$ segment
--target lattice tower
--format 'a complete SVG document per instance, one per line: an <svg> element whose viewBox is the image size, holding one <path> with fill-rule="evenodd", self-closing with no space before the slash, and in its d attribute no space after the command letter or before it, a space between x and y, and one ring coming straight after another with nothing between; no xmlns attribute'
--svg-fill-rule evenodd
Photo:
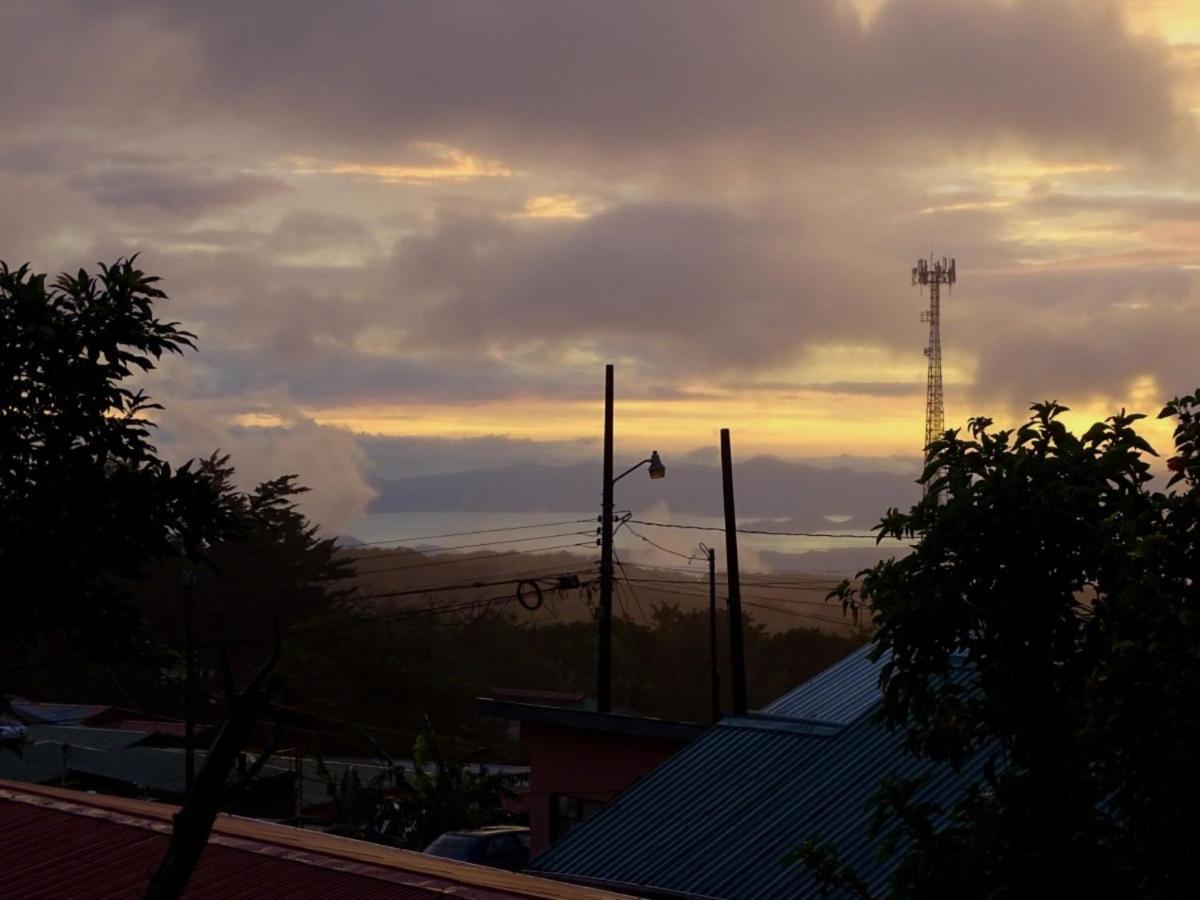
<svg viewBox="0 0 1200 900"><path fill-rule="evenodd" d="M954 259L942 258L936 261L931 256L928 260L920 259L912 270L912 285L929 286L929 308L921 312L921 321L929 323L929 342L923 351L928 359L925 430L925 448L944 434L944 409L940 331L940 285L952 286L956 280L956 264Z"/></svg>

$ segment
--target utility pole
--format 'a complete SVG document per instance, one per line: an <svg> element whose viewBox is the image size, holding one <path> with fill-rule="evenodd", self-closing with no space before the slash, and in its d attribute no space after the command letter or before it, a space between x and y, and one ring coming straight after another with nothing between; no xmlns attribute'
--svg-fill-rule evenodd
<svg viewBox="0 0 1200 900"><path fill-rule="evenodd" d="M720 431L721 441L721 454L727 562L728 605L730 621L732 706L734 715L745 715L747 711L743 628L740 591L740 581L730 439L730 429L724 428Z"/></svg>
<svg viewBox="0 0 1200 900"><path fill-rule="evenodd" d="M198 574L187 564L181 576L185 605L185 783L186 794L190 796L194 782L195 770L195 665L193 640L194 626L194 589Z"/></svg>
<svg viewBox="0 0 1200 900"><path fill-rule="evenodd" d="M720 675L718 653L718 641L716 595L715 550L701 543L700 548L706 556L708 564L709 586L709 646L711 705L711 718L714 723L720 720Z"/></svg>
<svg viewBox="0 0 1200 900"><path fill-rule="evenodd" d="M920 259L912 270L912 285L929 286L930 298L930 308L921 312L921 321L930 323L929 342L923 351L928 359L926 416L925 421L925 454L928 461L928 445L941 438L944 432L944 407L940 334L940 287L943 283L952 288L956 280L956 264L954 259L943 258L935 261L932 257L928 260ZM923 496L929 494L929 482L923 488Z"/></svg>
<svg viewBox="0 0 1200 900"><path fill-rule="evenodd" d="M603 458L603 487L600 532L601 537L600 596L598 612L598 648L597 711L601 713L611 712L612 623L613 565L613 426L614 366L607 363L605 373L605 396Z"/></svg>

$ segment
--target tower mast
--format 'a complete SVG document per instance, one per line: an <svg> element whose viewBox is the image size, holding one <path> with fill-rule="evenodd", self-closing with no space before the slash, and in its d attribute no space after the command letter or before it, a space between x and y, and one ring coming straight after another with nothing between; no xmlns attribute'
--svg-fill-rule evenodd
<svg viewBox="0 0 1200 900"><path fill-rule="evenodd" d="M930 323L929 341L923 352L928 357L924 452L928 458L928 446L944 434L944 409L940 331L940 288L942 284L952 286L956 280L956 264L954 258L935 260L931 256L928 260L920 258L912 271L912 285L929 286L929 309L921 312L921 321ZM928 483L922 493L928 494Z"/></svg>

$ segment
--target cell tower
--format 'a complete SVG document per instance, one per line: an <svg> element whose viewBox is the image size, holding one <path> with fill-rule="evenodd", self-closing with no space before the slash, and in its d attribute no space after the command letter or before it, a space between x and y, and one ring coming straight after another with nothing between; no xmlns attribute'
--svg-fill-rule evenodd
<svg viewBox="0 0 1200 900"><path fill-rule="evenodd" d="M944 434L944 412L940 331L940 285L952 286L956 280L956 260L943 258L936 261L931 256L928 260L920 259L912 270L912 285L929 286L930 309L921 312L921 321L930 323L929 342L924 351L928 359L925 434L925 447ZM927 484L924 492L929 493Z"/></svg>

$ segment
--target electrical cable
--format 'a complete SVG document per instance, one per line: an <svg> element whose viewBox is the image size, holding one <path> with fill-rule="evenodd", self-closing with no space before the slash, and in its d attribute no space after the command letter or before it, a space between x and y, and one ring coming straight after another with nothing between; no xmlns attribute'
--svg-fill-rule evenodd
<svg viewBox="0 0 1200 900"><path fill-rule="evenodd" d="M581 519L513 526L429 535L406 537L367 542L360 542L350 547L340 548L350 550L357 546L377 546L408 541L430 540L440 538L469 536L537 528L554 527L575 524L588 524L595 520L590 519Z"/></svg>
<svg viewBox="0 0 1200 900"><path fill-rule="evenodd" d="M698 561L702 557L686 554L661 545L651 540L638 532L626 523L626 528L629 533L658 550L689 561Z"/></svg>
<svg viewBox="0 0 1200 900"><path fill-rule="evenodd" d="M546 553L564 549L595 546L593 541L584 541L539 548L524 548L465 559L458 557L448 559L440 559L406 565L375 569L354 570L356 576L361 576L437 566L467 563L476 560L488 561L513 555ZM430 553L451 552L455 549L463 548L453 548L446 550L426 551ZM380 558L373 559L368 558L364 561L384 561ZM423 551L405 551L411 553L420 553Z"/></svg>
<svg viewBox="0 0 1200 900"><path fill-rule="evenodd" d="M755 529L737 528L737 533L743 534L773 536L863 539L877 541L883 539L903 540L889 535L879 535L860 533L851 533L771 531ZM654 522L645 520L629 519L631 523L653 527L680 529L725 533L723 527Z"/></svg>
<svg viewBox="0 0 1200 900"><path fill-rule="evenodd" d="M637 593L629 579L623 563L618 556L614 546L613 551L614 559L622 573L622 578L625 582L637 607L642 620L646 627L650 627L650 622L638 597Z"/></svg>

